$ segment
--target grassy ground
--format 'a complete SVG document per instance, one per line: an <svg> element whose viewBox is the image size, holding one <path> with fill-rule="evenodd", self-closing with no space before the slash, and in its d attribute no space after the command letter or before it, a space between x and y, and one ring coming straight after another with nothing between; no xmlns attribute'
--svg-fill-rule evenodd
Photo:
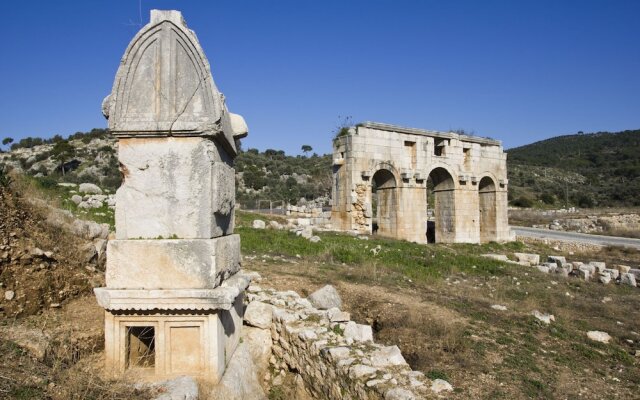
<svg viewBox="0 0 640 400"><path fill-rule="evenodd" d="M237 231L241 234L245 268L258 270L267 279L264 284L285 290L293 289L305 295L327 283L334 284L340 292L346 308L357 321L373 325L377 342L399 345L409 364L433 378L446 378L457 388L451 398L551 398L574 399L639 398L640 372L636 352L640 352L640 322L636 316L640 305L640 290L626 286L604 285L541 273L533 268L512 265L481 257L483 253L500 253L512 257L513 252L533 252L544 256L563 253L543 244L518 242L506 244L468 245L421 245L372 237L366 240L335 233L319 233L322 241L314 244L287 231L255 230L248 226L255 215L239 213ZM604 260L610 263L640 264L638 251L616 248L605 249L566 255L570 261ZM608 345L592 341L585 336L590 329L609 332L613 338ZM555 315L555 321L548 326L530 315L535 310ZM507 312L490 308L496 304L507 306ZM379 247L377 256L371 250Z"/></svg>

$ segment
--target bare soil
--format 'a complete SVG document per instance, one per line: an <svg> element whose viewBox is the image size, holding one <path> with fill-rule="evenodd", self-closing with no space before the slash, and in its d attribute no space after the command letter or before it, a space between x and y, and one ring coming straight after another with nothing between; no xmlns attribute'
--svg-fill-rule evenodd
<svg viewBox="0 0 640 400"><path fill-rule="evenodd" d="M139 391L124 382L103 380L104 312L97 304L91 288L104 283L104 272L85 268L79 248L83 243L67 232L46 224L46 209L35 206L16 194L0 187L0 355L0 399L149 399L148 391Z"/></svg>

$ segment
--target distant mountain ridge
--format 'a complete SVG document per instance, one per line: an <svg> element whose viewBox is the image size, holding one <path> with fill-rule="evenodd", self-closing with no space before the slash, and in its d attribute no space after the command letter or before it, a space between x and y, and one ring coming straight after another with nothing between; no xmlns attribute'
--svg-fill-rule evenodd
<svg viewBox="0 0 640 400"><path fill-rule="evenodd" d="M511 197L516 202L521 197L550 204L553 197L554 202L564 203L568 199L568 204L582 207L597 206L640 206L640 130L627 130L614 133L604 132L559 136L508 150L508 166L510 183L512 188Z"/></svg>

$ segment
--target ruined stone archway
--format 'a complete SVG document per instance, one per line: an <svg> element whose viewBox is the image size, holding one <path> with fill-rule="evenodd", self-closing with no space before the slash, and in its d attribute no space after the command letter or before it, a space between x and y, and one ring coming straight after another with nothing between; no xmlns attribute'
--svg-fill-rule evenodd
<svg viewBox="0 0 640 400"><path fill-rule="evenodd" d="M478 186L479 202L479 217L480 239L481 242L486 242L495 241L497 237L497 196L496 185L493 179L489 176L485 176L480 181Z"/></svg>
<svg viewBox="0 0 640 400"><path fill-rule="evenodd" d="M427 199L429 205L429 197L433 196L433 217L427 222L427 240L429 243L442 242L451 242L455 237L456 216L455 207L455 182L453 177L449 171L442 167L435 167L429 174L427 188Z"/></svg>
<svg viewBox="0 0 640 400"><path fill-rule="evenodd" d="M371 180L371 193L373 216L372 233L390 237L395 237L397 229L397 218L398 204L397 183L395 177L392 172L386 169L379 169L373 176Z"/></svg>
<svg viewBox="0 0 640 400"><path fill-rule="evenodd" d="M362 234L372 233L375 216L373 200L373 189L383 185L379 181L394 182L383 179L384 169L395 178L393 189L387 188L385 211L381 209L380 222L385 221L386 227L378 225L378 232L395 238L421 243L427 243L428 208L435 208L428 205L428 181L433 181L433 203L437 203L433 225L432 241L443 243L479 243L486 240L480 238L480 206L479 185L482 177L490 176L495 190L482 190L483 202L490 203L491 192L494 193L495 217L483 218L483 232L489 240L504 241L511 240L507 217L507 189L506 156L499 141L492 139L455 133L419 129L372 122L363 122L340 132L333 140L333 176L331 224L336 229ZM488 222L494 220L496 225L489 227Z"/></svg>

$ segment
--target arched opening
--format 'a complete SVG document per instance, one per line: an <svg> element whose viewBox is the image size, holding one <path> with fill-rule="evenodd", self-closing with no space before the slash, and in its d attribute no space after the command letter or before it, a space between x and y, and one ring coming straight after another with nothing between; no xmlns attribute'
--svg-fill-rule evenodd
<svg viewBox="0 0 640 400"><path fill-rule="evenodd" d="M497 227L496 206L497 208L496 186L493 180L489 177L483 177L480 181L478 186L479 192L479 211L480 241L483 242L495 241L497 237Z"/></svg>
<svg viewBox="0 0 640 400"><path fill-rule="evenodd" d="M372 178L372 212L373 216L372 233L390 237L395 237L397 229L397 213L398 203L396 190L397 186L395 177L389 170L381 169L376 172Z"/></svg>
<svg viewBox="0 0 640 400"><path fill-rule="evenodd" d="M454 180L450 173L444 168L438 167L431 171L427 180L427 201L428 213L427 230L426 234L428 243L443 242L452 242L455 238L455 187Z"/></svg>

